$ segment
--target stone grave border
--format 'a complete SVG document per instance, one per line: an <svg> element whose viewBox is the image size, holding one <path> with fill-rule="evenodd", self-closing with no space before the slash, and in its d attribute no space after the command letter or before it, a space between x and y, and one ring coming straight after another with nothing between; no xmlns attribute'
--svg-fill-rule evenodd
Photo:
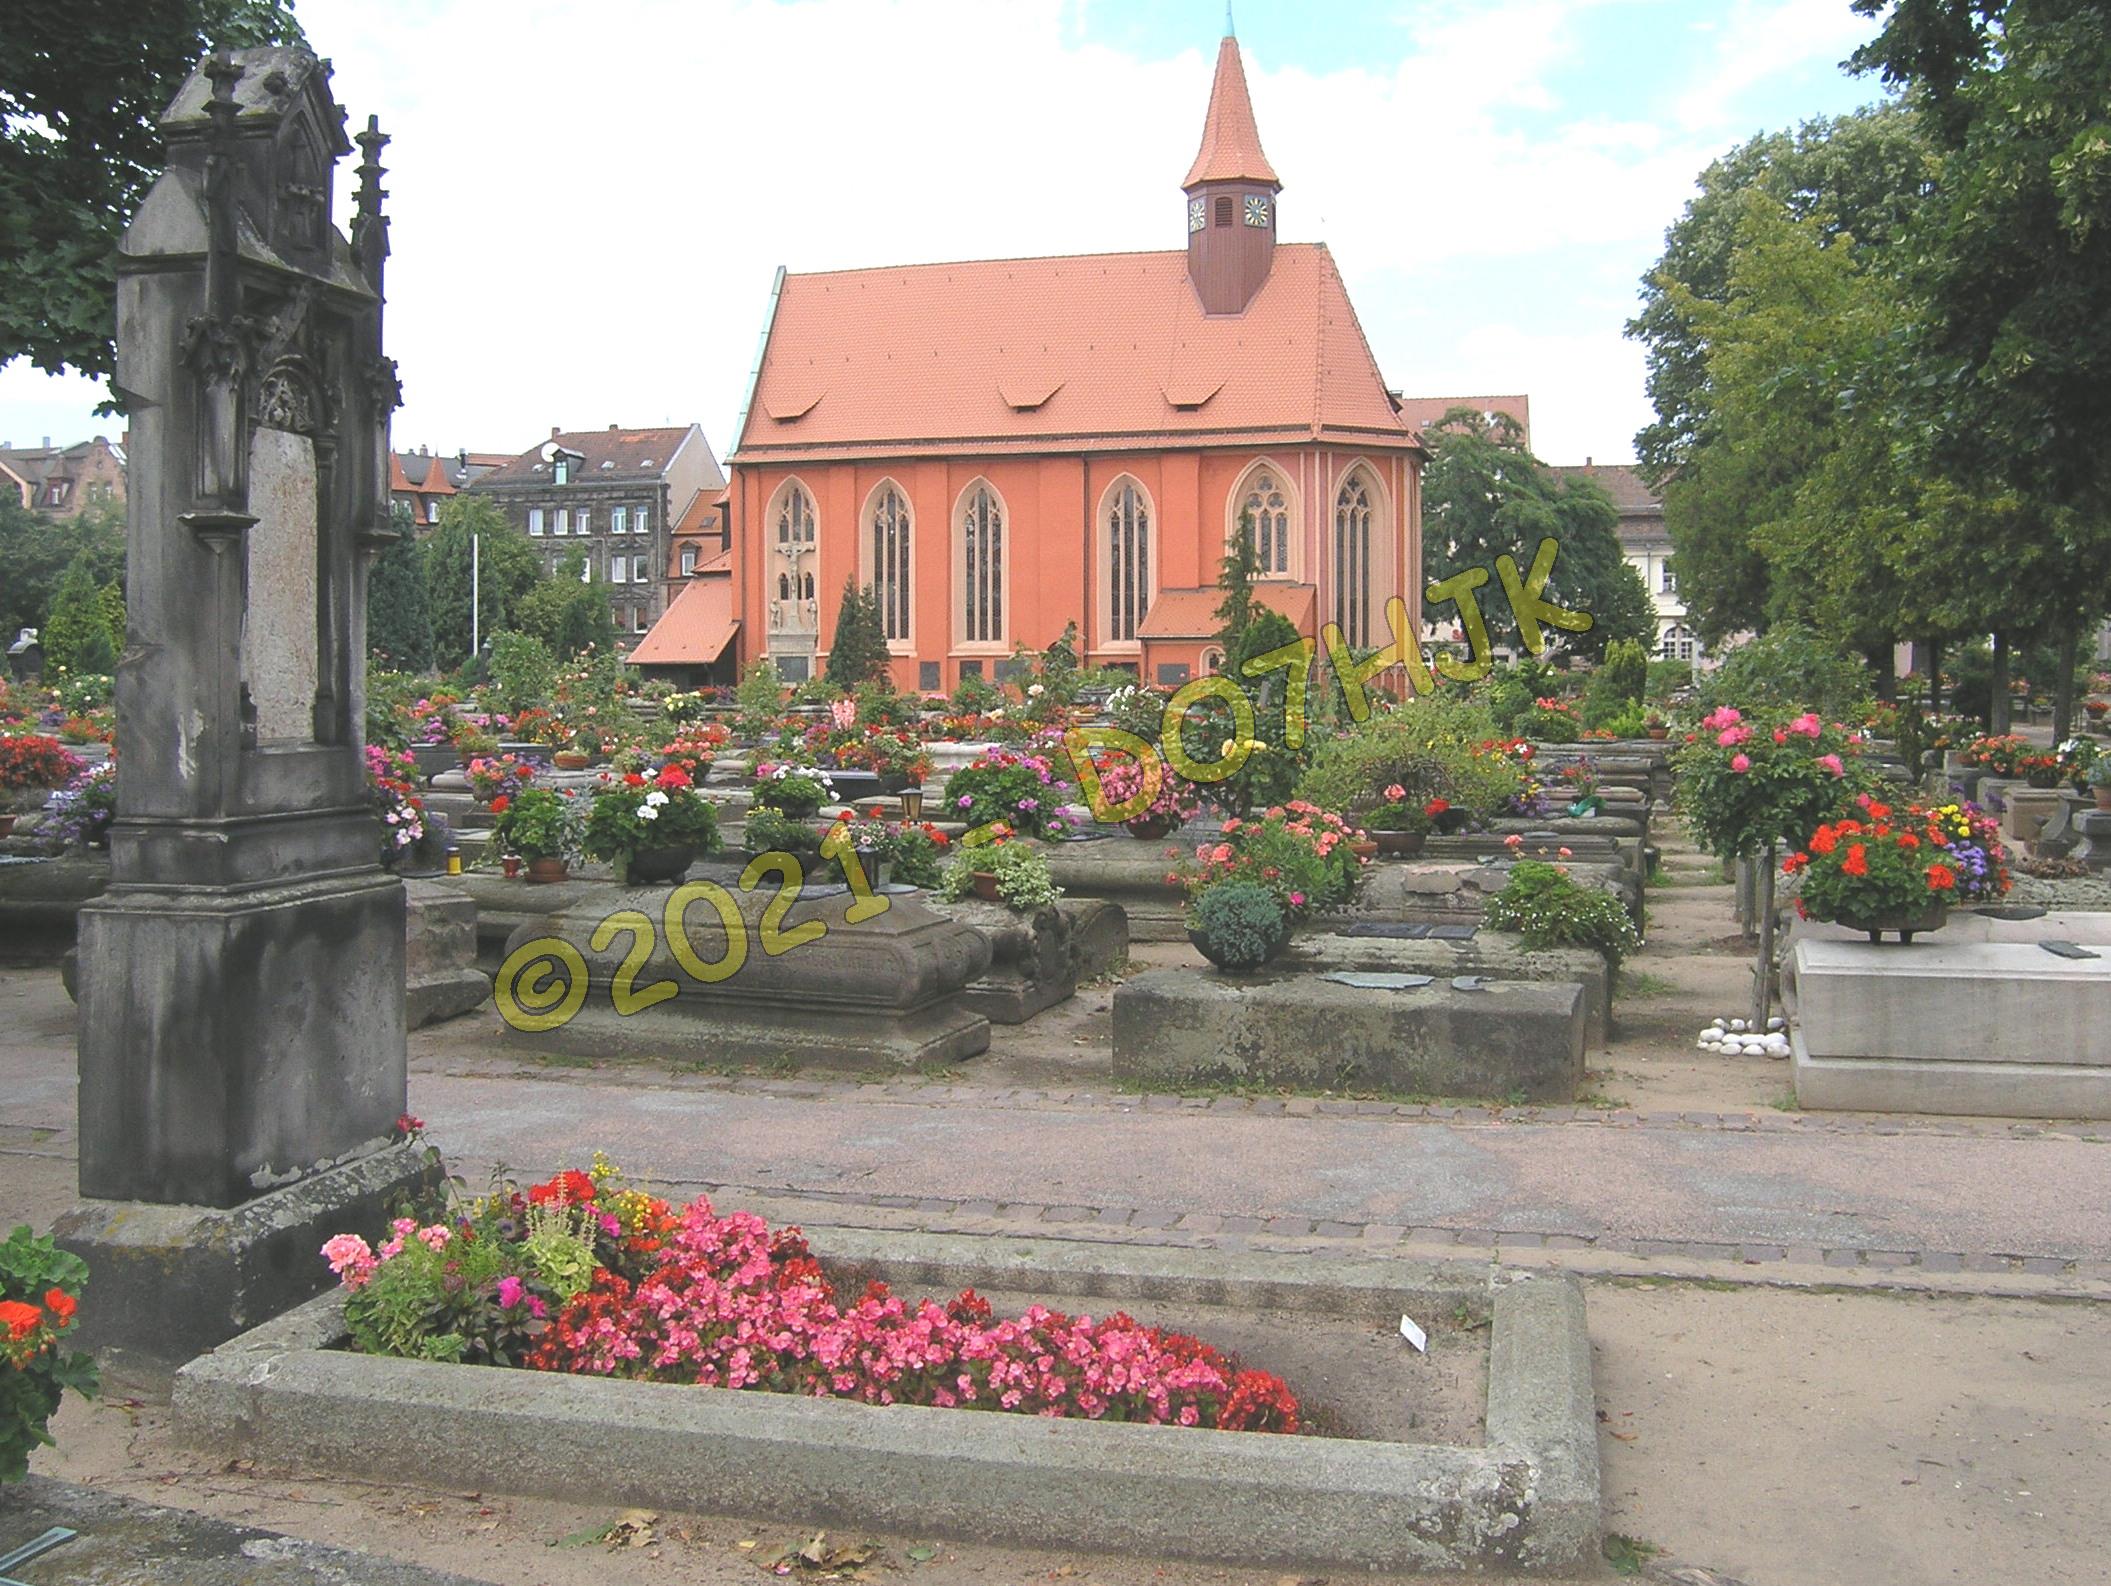
<svg viewBox="0 0 2111 1586"><path fill-rule="evenodd" d="M971 1286L1118 1302L1204 1303L1372 1318L1466 1314L1492 1321L1484 1445L1476 1447L1268 1436L855 1403L364 1356L344 1350L341 1292L324 1295L193 1360L177 1377L173 1406L178 1434L193 1445L279 1467L615 1505L766 1514L792 1510L817 1522L1044 1546L1072 1546L1085 1535L1099 1548L1205 1560L1399 1570L1582 1572L1599 1557L1601 1517L1594 1389L1582 1287L1571 1278L1381 1260L1067 1245L1060 1242L809 1229L831 1265L933 1293Z"/></svg>

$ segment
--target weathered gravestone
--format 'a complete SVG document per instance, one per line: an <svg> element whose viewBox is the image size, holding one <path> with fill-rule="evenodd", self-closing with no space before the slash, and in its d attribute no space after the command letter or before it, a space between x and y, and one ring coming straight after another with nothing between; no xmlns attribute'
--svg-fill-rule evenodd
<svg viewBox="0 0 2111 1586"><path fill-rule="evenodd" d="M398 381L382 349L382 134L369 122L350 241L329 220L336 163L351 150L323 63L299 48L259 48L208 58L162 117L169 164L127 231L119 257L117 383L131 407L126 648L115 683L122 747L109 888L80 911L80 1205L59 1223L63 1243L89 1260L94 1292L81 1314L85 1339L149 1371L202 1350L324 1286L318 1246L334 1230L377 1226L388 1202L421 1178L419 1154L391 1133L405 1103L405 905L402 884L382 870L362 771L366 569L390 533L385 468Z"/></svg>

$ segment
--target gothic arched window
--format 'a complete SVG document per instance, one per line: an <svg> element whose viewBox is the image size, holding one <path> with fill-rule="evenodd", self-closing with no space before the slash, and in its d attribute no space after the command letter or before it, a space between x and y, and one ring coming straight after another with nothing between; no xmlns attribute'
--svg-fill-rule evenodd
<svg viewBox="0 0 2111 1586"><path fill-rule="evenodd" d="M1122 642L1133 641L1151 601L1150 501L1135 480L1122 480L1105 497L1104 528L1107 542L1108 640Z"/></svg>
<svg viewBox="0 0 2111 1586"><path fill-rule="evenodd" d="M1369 612L1372 569L1373 489L1360 470L1349 475L1338 492L1334 514L1334 556L1333 560L1334 618L1348 643L1359 648L1369 645Z"/></svg>
<svg viewBox="0 0 2111 1586"><path fill-rule="evenodd" d="M1002 643L1005 631L1004 602L1004 523L1002 503L988 485L978 485L967 495L960 518L961 564L964 580L962 639L971 643Z"/></svg>
<svg viewBox="0 0 2111 1586"><path fill-rule="evenodd" d="M1237 506L1241 522L1248 525L1255 556L1255 571L1260 576L1287 576L1290 572L1290 512L1286 494L1279 480L1271 470L1263 469L1250 476L1247 490Z"/></svg>
<svg viewBox="0 0 2111 1586"><path fill-rule="evenodd" d="M873 497L869 523L871 557L868 582L878 599L887 640L910 639L911 541L912 516L906 500L892 484L886 484Z"/></svg>

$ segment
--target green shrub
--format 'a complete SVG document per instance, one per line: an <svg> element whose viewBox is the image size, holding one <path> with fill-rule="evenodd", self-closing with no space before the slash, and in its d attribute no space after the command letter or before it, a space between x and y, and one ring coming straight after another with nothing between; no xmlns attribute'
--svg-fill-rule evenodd
<svg viewBox="0 0 2111 1586"><path fill-rule="evenodd" d="M549 648L539 639L527 633L508 631L493 636L490 663L493 699L498 708L512 715L529 706L549 706L556 695L557 663Z"/></svg>
<svg viewBox="0 0 2111 1586"><path fill-rule="evenodd" d="M1623 903L1611 893L1575 882L1565 866L1527 859L1516 863L1502 892L1488 900L1486 922L1494 928L1520 933L1527 948L1586 946L1597 949L1615 970L1625 956L1640 948L1641 941Z"/></svg>
<svg viewBox="0 0 2111 1586"><path fill-rule="evenodd" d="M761 736L770 730L782 708L784 692L782 680L773 662L765 657L754 660L744 672L735 692L738 725L742 733L751 737Z"/></svg>
<svg viewBox="0 0 2111 1586"><path fill-rule="evenodd" d="M1282 936L1284 915L1273 893L1254 881L1230 880L1208 888L1195 899L1191 913L1191 927L1206 943L1206 955L1222 967L1235 970L1257 968L1274 955Z"/></svg>
<svg viewBox="0 0 2111 1586"><path fill-rule="evenodd" d="M762 804L750 809L744 828L743 849L750 854L785 852L801 856L819 854L822 836L808 821L792 817Z"/></svg>
<svg viewBox="0 0 2111 1586"><path fill-rule="evenodd" d="M1015 912L1032 913L1053 905L1064 893L1053 881L1046 858L1038 850L1021 842L1001 841L963 850L945 870L940 891L947 898L960 898L972 890L976 872L994 874L999 898Z"/></svg>
<svg viewBox="0 0 2111 1586"><path fill-rule="evenodd" d="M1810 630L1794 624L1783 624L1729 653L1720 668L1703 678L1698 688L1698 702L1704 709L1727 705L1752 714L1787 713L1810 708L1829 720L1857 720L1864 713L1874 692L1874 680L1863 660Z"/></svg>

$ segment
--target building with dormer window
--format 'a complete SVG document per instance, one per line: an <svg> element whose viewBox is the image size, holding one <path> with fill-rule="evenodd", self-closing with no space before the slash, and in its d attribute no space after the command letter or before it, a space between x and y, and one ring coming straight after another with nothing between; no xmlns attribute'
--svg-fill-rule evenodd
<svg viewBox="0 0 2111 1586"><path fill-rule="evenodd" d="M1310 634L1335 621L1356 645L1387 644L1384 602L1399 593L1418 623L1421 442L1377 368L1332 255L1322 243L1280 241L1282 184L1262 148L1236 39L1223 39L1199 149L1181 184L1179 250L778 274L757 373L730 462L731 613L708 632L736 634L741 660L767 655L793 680L822 667L846 576L876 590L900 687L949 690L965 675L995 675L1016 645L1044 649L1075 622L1087 661L1175 684L1209 665L1219 564L1242 520L1251 525L1265 600Z"/></svg>

